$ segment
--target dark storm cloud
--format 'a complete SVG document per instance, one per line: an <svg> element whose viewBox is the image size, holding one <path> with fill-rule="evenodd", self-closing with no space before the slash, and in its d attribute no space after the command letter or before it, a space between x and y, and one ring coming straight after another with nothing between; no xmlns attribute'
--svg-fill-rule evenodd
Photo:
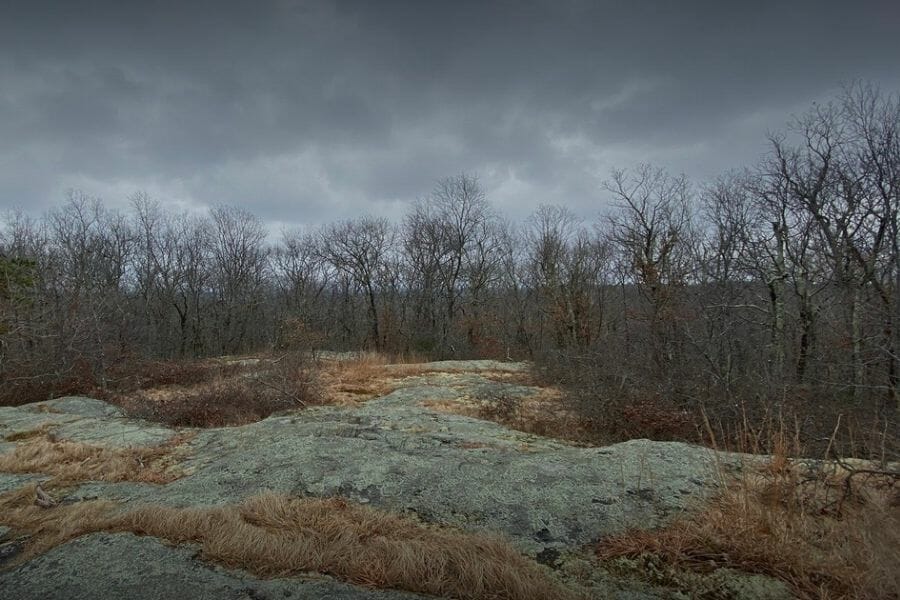
<svg viewBox="0 0 900 600"><path fill-rule="evenodd" d="M591 217L604 201L597 184L614 168L649 160L700 179L753 161L764 150L766 133L815 100L827 99L844 82L863 78L894 92L900 84L900 10L896 2L606 2L533 0L528 2L364 2L283 0L268 2L11 2L0 9L0 207L23 206L36 210L59 202L66 188L75 187L117 203L139 188L162 200L199 206L215 203L242 204L272 222L315 222L362 213L399 214L405 202L427 193L436 178L465 170L479 172L492 200L518 217L540 202L562 202Z"/></svg>

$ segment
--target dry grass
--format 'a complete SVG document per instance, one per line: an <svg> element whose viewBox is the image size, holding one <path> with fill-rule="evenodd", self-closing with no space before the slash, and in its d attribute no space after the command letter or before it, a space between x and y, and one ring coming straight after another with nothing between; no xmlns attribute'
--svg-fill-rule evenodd
<svg viewBox="0 0 900 600"><path fill-rule="evenodd" d="M205 556L219 563L248 570L260 576L283 576L310 571L328 574L356 584L385 588L397 588L455 598L495 598L499 599L570 598L574 595L550 578L544 569L517 553L508 543L496 538L427 527L412 519L389 514L338 499L295 499L273 494L266 494L248 500L240 506L215 509L164 509L156 507L136 511L123 518L122 529L156 536L175 542L191 541L201 544Z"/></svg>
<svg viewBox="0 0 900 600"><path fill-rule="evenodd" d="M261 420L274 413L312 403L316 399L301 390L297 391L305 399L301 405L293 398L297 393L290 395L270 389L251 379L235 377L191 386L174 386L158 389L142 390L113 398L113 402L121 406L130 417L151 420L175 427L218 427L243 425Z"/></svg>
<svg viewBox="0 0 900 600"><path fill-rule="evenodd" d="M289 354L277 359L252 359L252 364L240 366L240 371L235 374L230 371L210 371L212 378L133 391L123 394L114 394L108 398L123 408L129 416L161 422L171 426L206 427L237 426L259 421L276 412L293 409L322 402L322 395L309 363L302 356ZM222 362L234 366L237 362ZM232 373L228 375L215 374L222 372Z"/></svg>
<svg viewBox="0 0 900 600"><path fill-rule="evenodd" d="M174 426L191 426L202 427L239 425L257 421L275 412L317 402L319 397L308 359L303 354L287 353L278 358L267 356L226 357L214 359L155 361L136 358L123 359L109 368L101 385L89 365L79 365L66 377L19 378L13 381L0 381L0 405L18 405L66 395L84 395L109 401L121 406L129 416L151 420Z"/></svg>
<svg viewBox="0 0 900 600"><path fill-rule="evenodd" d="M33 375L28 368L13 370L15 376L0 376L0 406L16 406L68 395L84 395L101 398L130 393L138 390L170 385L191 385L234 375L245 369L238 362L214 359L147 360L135 357L123 357L117 362L109 366L102 381L97 376L91 364L83 360L77 361L61 374L46 374L41 370Z"/></svg>
<svg viewBox="0 0 900 600"><path fill-rule="evenodd" d="M97 500L67 504L61 504L52 508L43 508L35 504L37 489L36 485L29 485L0 496L0 525L10 526L15 534L27 533L29 537L22 552L16 556L14 564L18 564L79 536L99 531L108 524L117 507L113 501ZM58 483L45 484L49 490L55 493L61 489Z"/></svg>
<svg viewBox="0 0 900 600"><path fill-rule="evenodd" d="M62 481L81 481L88 480L112 482L129 481L152 483L167 483L181 476L175 465L173 451L176 446L187 440L187 436L179 436L162 445L144 448L118 448L93 445L70 441L55 441L50 434L42 433L37 436L28 438L21 442L11 451L0 455L0 472L17 473L41 473L52 475Z"/></svg>
<svg viewBox="0 0 900 600"><path fill-rule="evenodd" d="M172 385L189 386L231 377L246 371L246 367L238 361L223 359L186 359L161 361L133 359L121 363L113 368L110 377L111 390L121 393Z"/></svg>
<svg viewBox="0 0 900 600"><path fill-rule="evenodd" d="M562 392L555 388L543 388L535 394L521 399L514 406L511 413L508 399L505 403L502 398L488 406L481 408L480 413L481 418L492 418L496 411L496 407L500 407L500 423L512 428L529 433L583 444L589 438L588 422L564 405Z"/></svg>
<svg viewBox="0 0 900 600"><path fill-rule="evenodd" d="M247 361L232 360L204 361L185 371L189 377L184 381L159 376L143 380L143 384L164 380L164 385L145 386L122 393L108 394L107 398L124 408L129 416L162 422L172 426L206 427L237 426L258 421L276 412L317 404L351 405L384 395L396 389L403 378L422 373L423 369L413 362L419 358L412 356L392 356L376 353L363 353L344 359L322 359L315 362L298 354L289 354L279 357L255 357Z"/></svg>
<svg viewBox="0 0 900 600"><path fill-rule="evenodd" d="M898 598L900 593L900 504L896 486L898 475L853 467L849 471L833 463L821 463L814 472L799 466L783 455L777 455L761 469L750 469L740 480L729 486L703 510L656 531L633 531L602 540L597 547L597 555L602 559L655 555L672 565L702 570L718 567L728 567L781 579L801 598L849 599Z"/></svg>
<svg viewBox="0 0 900 600"><path fill-rule="evenodd" d="M17 442L26 440L37 437L47 436L54 426L50 423L45 423L36 428L15 432L5 436L4 440L8 442Z"/></svg>
<svg viewBox="0 0 900 600"><path fill-rule="evenodd" d="M181 361L132 361L118 366L111 374L108 388L101 389L87 379L65 389L66 394L82 394L107 400L122 407L130 417L145 419L177 427L215 427L243 425L261 420L276 412L317 404L350 406L389 394L402 385L405 378L436 372L441 369L422 365L427 359L419 355L366 352L353 354L344 358L324 358L314 361L307 354L290 352L281 356L259 356ZM487 378L522 383L523 374L500 372L480 373ZM48 399L46 394L15 403Z"/></svg>
<svg viewBox="0 0 900 600"><path fill-rule="evenodd" d="M92 501L43 509L33 506L34 487L26 488L0 498L0 522L32 535L21 560L80 535L102 531L150 535L175 543L199 543L205 558L230 567L245 569L262 578L317 572L359 585L400 589L462 599L523 600L537 598L568 600L578 596L555 580L545 568L519 554L511 545L499 538L430 527L408 517L392 515L339 499L298 499L269 493L254 497L237 506L180 509L150 506L126 512L110 502Z"/></svg>
<svg viewBox="0 0 900 600"><path fill-rule="evenodd" d="M525 397L512 396L499 393L492 397L482 398L465 397L449 401L425 401L422 405L435 410L492 421L519 431L567 441L579 444L586 443L591 439L589 422L573 411L566 403L560 389L543 387L535 394ZM499 381L519 383L518 374L503 374L511 377L496 377Z"/></svg>
<svg viewBox="0 0 900 600"><path fill-rule="evenodd" d="M386 395L397 389L403 378L423 374L427 370L417 363L418 357L400 357L371 352L359 354L347 359L335 360L328 359L319 361L318 376L323 388L324 400L327 404L350 405Z"/></svg>

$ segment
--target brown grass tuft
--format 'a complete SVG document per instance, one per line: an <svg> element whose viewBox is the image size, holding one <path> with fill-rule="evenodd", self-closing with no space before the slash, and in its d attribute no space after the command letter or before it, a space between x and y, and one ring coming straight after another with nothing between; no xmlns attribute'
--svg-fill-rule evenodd
<svg viewBox="0 0 900 600"><path fill-rule="evenodd" d="M578 444L587 443L590 439L589 423L571 410L566 404L560 391L555 388L543 388L533 395L522 397L500 393L484 398L464 398L449 400L422 402L423 406L439 411L492 421L513 429L524 432L571 442Z"/></svg>
<svg viewBox="0 0 900 600"><path fill-rule="evenodd" d="M393 588L462 599L523 600L537 598L569 600L577 595L554 579L546 568L520 555L511 545L499 538L430 527L411 518L393 515L338 499L298 499L269 493L250 498L241 505L184 509L150 506L123 513L110 502L92 501L43 509L33 506L33 485L0 498L0 522L32 534L23 557L29 557L75 537L98 531L126 532L157 537L173 543L200 543L204 557L230 567L245 569L261 577L289 576L309 572L323 573L356 584L382 588Z"/></svg>
<svg viewBox="0 0 900 600"><path fill-rule="evenodd" d="M349 359L331 360L320 360L319 365L319 378L323 385L325 400L328 404L349 405L387 395L398 388L403 378L422 374L426 371L421 365L415 363L416 357L397 357L371 352L356 355Z"/></svg>
<svg viewBox="0 0 900 600"><path fill-rule="evenodd" d="M63 481L79 481L88 480L112 482L129 481L152 483L166 483L177 479L181 474L173 467L172 452L175 446L186 441L186 436L179 436L162 445L144 448L120 448L91 445L72 441L55 441L45 434L20 443L11 451L0 455L0 472L17 473L45 473Z"/></svg>
<svg viewBox="0 0 900 600"><path fill-rule="evenodd" d="M16 532L27 532L29 536L23 552L16 557L14 564L18 564L79 536L99 531L108 523L117 506L113 501L97 500L59 505L49 509L35 505L37 485L29 485L12 492L0 496L0 524L11 527ZM58 489L58 484L46 484L51 489Z"/></svg>
<svg viewBox="0 0 900 600"><path fill-rule="evenodd" d="M718 496L705 509L657 531L632 531L602 540L596 548L600 559L654 555L673 565L707 571L712 567L727 567L774 577L787 583L799 598L859 599L900 597L900 507L893 474L874 474L867 479L852 480L860 471L834 468L835 463L825 463L813 472L789 462L782 457L745 476Z"/></svg>
<svg viewBox="0 0 900 600"><path fill-rule="evenodd" d="M574 594L553 580L542 567L523 557L507 543L497 538L428 527L412 519L386 513L339 499L294 499L281 495L266 494L249 499L238 507L202 509L171 509L156 507L140 509L123 516L119 527L123 530L151 535L172 541L201 543L205 557L228 566L242 568L265 577L284 576L311 571L328 574L351 583L382 588L395 588L463 599L494 598L498 599L573 598Z"/></svg>

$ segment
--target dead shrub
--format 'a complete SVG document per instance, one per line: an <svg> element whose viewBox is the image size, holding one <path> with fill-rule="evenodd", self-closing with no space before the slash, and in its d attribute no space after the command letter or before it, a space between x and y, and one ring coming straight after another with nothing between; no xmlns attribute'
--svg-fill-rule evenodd
<svg viewBox="0 0 900 600"><path fill-rule="evenodd" d="M220 377L191 385L175 385L114 395L109 399L123 408L129 416L160 422L174 427L216 427L241 425L261 420L277 412L320 403L322 396L307 359L297 354L288 354L274 359L260 360L252 370L228 377Z"/></svg>
<svg viewBox="0 0 900 600"><path fill-rule="evenodd" d="M672 441L693 440L697 438L697 419L690 412L658 397L649 397L639 398L629 394L621 400L594 401L595 406L581 411L591 415L590 426L598 440L611 441L622 441L639 438L646 438L661 441Z"/></svg>
<svg viewBox="0 0 900 600"><path fill-rule="evenodd" d="M278 325L274 347L280 351L299 352L314 354L326 341L327 335L311 326L301 318L291 317L282 320Z"/></svg>
<svg viewBox="0 0 900 600"><path fill-rule="evenodd" d="M657 531L631 531L601 540L596 547L597 556L604 560L620 557L656 556L674 566L704 571L717 567L728 567L781 579L801 598L860 599L900 597L900 510L896 485L899 474L868 469L847 471L836 463L821 463L811 470L781 455L759 468L750 468L740 480L732 483L703 509ZM868 478L856 477L864 471L868 473Z"/></svg>
<svg viewBox="0 0 900 600"><path fill-rule="evenodd" d="M776 385L763 381L747 381L727 392L688 377L636 372L597 350L577 355L561 352L538 356L535 374L545 386L554 385L564 390L564 404L586 421L591 443L610 444L637 438L646 438L662 441L681 441L757 453L773 453L767 445L783 422L790 423L799 441L797 448L806 457L821 458L830 444L842 455L863 457L875 460L900 460L900 423L892 401L870 396L863 397L839 386L804 384ZM706 421L711 423L715 438L710 437ZM839 418L841 427L834 430Z"/></svg>
<svg viewBox="0 0 900 600"><path fill-rule="evenodd" d="M183 388L149 391L144 390L113 401L123 406L130 417L152 420L176 427L218 427L243 425L261 420L276 412L299 407L296 397L304 397L310 400L305 389L295 389L291 394L267 388L254 380L230 379Z"/></svg>
<svg viewBox="0 0 900 600"><path fill-rule="evenodd" d="M67 395L83 395L105 399L139 390L171 385L190 386L236 375L247 368L238 363L211 359L150 360L133 357L122 357L119 361L108 367L101 381L87 360L76 360L69 369L61 372L33 373L27 369L19 369L14 376L0 378L0 406L17 406Z"/></svg>
<svg viewBox="0 0 900 600"><path fill-rule="evenodd" d="M43 401L59 396L83 394L97 387L91 368L87 361L80 360L74 362L69 369L59 372L44 372L33 365L7 365L6 372L0 372L0 406L16 406Z"/></svg>
<svg viewBox="0 0 900 600"><path fill-rule="evenodd" d="M82 375L65 379L49 377L32 379L24 378L0 384L0 404L19 405L64 395L86 395L107 400L123 407L129 416L160 422L172 426L210 427L240 425L260 420L276 412L314 404L350 404L384 395L396 389L403 378L423 373L424 369L418 365L424 358L414 355L395 355L367 352L342 360L314 360L308 351L290 350L279 356L248 357L242 360L213 359L172 361L124 360L108 370L104 386L100 386L87 367L75 370Z"/></svg>
<svg viewBox="0 0 900 600"><path fill-rule="evenodd" d="M522 402L520 397L501 391L497 391L484 398L479 411L480 418L502 422L514 422L518 417Z"/></svg>
<svg viewBox="0 0 900 600"><path fill-rule="evenodd" d="M136 359L120 362L109 371L108 384L110 391L117 393L125 393L138 390L173 385L189 386L235 376L245 369L240 363L214 359L187 359L160 361Z"/></svg>

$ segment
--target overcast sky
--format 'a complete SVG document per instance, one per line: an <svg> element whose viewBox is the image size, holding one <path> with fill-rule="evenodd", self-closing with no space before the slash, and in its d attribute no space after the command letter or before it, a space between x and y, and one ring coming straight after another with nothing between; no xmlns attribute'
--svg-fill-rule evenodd
<svg viewBox="0 0 900 600"><path fill-rule="evenodd" d="M6 0L0 3L0 208L22 207L35 213L62 202L67 189L77 189L119 207L138 189L165 203L194 207L228 203L245 207L273 225L323 222L367 213L398 217L410 201L427 194L437 178L462 172L478 173L492 203L509 216L519 219L540 203L560 203L591 219L607 200L599 185L612 169L648 161L699 180L754 162L766 148L766 133L856 78L870 81L893 93L900 89L900 1L598 2L575 0L411 2L317 0L168 2Z"/></svg>

